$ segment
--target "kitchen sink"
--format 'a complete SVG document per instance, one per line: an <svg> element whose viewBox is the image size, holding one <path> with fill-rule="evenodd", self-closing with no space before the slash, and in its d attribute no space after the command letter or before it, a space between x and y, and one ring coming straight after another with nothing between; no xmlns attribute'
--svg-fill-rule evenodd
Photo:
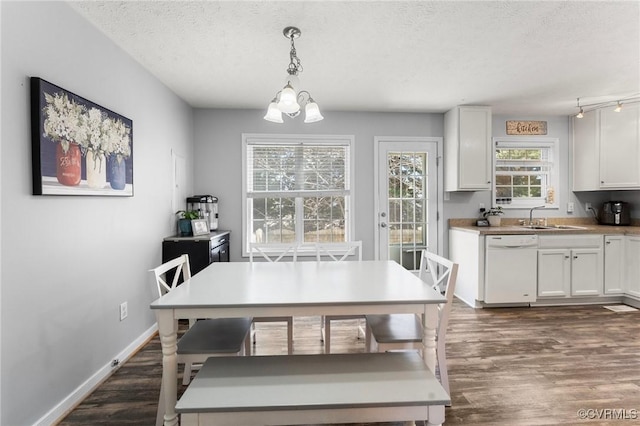
<svg viewBox="0 0 640 426"><path fill-rule="evenodd" d="M528 229L547 230L583 230L588 229L585 227L569 225L554 225L550 226L538 225L523 225L520 227Z"/></svg>
<svg viewBox="0 0 640 426"><path fill-rule="evenodd" d="M586 227L569 225L556 225L551 228L559 229L578 230L583 230L587 229Z"/></svg>

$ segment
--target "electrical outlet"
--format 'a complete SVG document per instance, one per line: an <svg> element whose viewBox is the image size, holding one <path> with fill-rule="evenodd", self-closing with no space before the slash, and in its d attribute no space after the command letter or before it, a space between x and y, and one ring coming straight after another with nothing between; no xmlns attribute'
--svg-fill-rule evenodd
<svg viewBox="0 0 640 426"><path fill-rule="evenodd" d="M567 213L573 213L574 211L574 203L572 202L568 202L567 205Z"/></svg>
<svg viewBox="0 0 640 426"><path fill-rule="evenodd" d="M479 208L482 212L483 209L485 209L485 207L484 203L479 203Z"/></svg>
<svg viewBox="0 0 640 426"><path fill-rule="evenodd" d="M590 202L586 202L585 205L585 210L588 211L591 209L592 209L592 204Z"/></svg>
<svg viewBox="0 0 640 426"><path fill-rule="evenodd" d="M128 313L128 311L127 302L126 301L120 304L120 321L122 321L127 317Z"/></svg>

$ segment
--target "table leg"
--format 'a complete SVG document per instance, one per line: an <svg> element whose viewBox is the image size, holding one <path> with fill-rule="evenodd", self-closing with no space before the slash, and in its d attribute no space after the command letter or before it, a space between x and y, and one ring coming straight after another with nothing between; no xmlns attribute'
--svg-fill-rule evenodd
<svg viewBox="0 0 640 426"><path fill-rule="evenodd" d="M175 408L177 397L177 339L178 321L173 318L173 310L157 310L157 319L163 358L162 390L165 395L160 395L164 403L159 405L159 411L164 405L164 426L175 426L179 423Z"/></svg>
<svg viewBox="0 0 640 426"><path fill-rule="evenodd" d="M423 358L425 364L434 375L436 371L436 331L438 320L438 304L429 304L425 306L423 318Z"/></svg>

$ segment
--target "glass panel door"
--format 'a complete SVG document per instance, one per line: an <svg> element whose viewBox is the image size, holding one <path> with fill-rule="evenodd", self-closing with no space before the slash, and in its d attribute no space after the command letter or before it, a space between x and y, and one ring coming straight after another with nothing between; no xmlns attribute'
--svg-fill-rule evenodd
<svg viewBox="0 0 640 426"><path fill-rule="evenodd" d="M379 244L378 251L380 260L394 260L409 270L418 270L421 250L431 248L435 253L437 246L437 179L436 162L437 144L432 142L404 141L379 141L378 162L378 172L379 204L378 220Z"/></svg>

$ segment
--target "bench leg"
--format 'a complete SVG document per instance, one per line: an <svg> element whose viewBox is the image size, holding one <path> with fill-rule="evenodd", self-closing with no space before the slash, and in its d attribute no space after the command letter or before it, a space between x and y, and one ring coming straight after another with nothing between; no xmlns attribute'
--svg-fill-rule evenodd
<svg viewBox="0 0 640 426"><path fill-rule="evenodd" d="M331 328L331 321L327 318L329 317L325 317L323 318L324 322L324 336L325 350L325 354L330 354L331 334L330 330Z"/></svg>
<svg viewBox="0 0 640 426"><path fill-rule="evenodd" d="M287 345L288 355L292 355L293 353L293 317L289 317L287 320Z"/></svg>

